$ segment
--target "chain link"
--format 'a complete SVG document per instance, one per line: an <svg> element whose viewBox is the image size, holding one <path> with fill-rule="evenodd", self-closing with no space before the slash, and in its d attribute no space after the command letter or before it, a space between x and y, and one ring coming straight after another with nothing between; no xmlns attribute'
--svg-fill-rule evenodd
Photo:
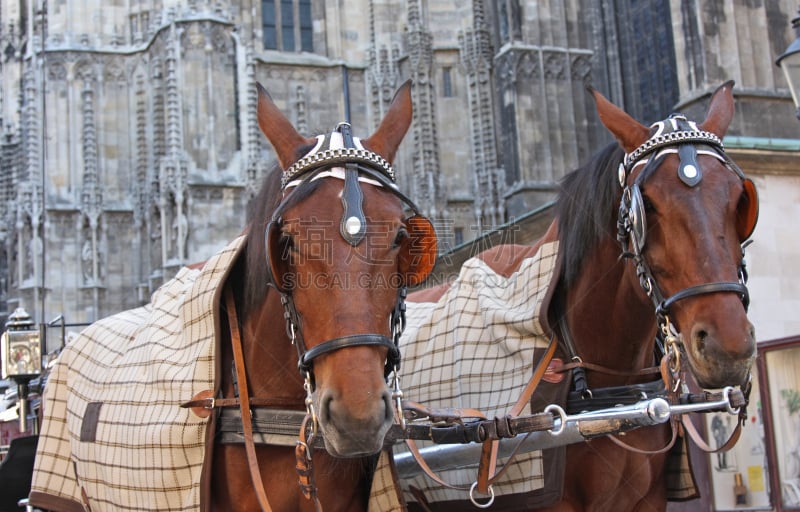
<svg viewBox="0 0 800 512"><path fill-rule="evenodd" d="M313 403L313 388L311 374L307 371L305 375L303 386L306 392L305 402L306 412L311 418L312 422L312 436L316 436L318 431L318 420Z"/></svg>
<svg viewBox="0 0 800 512"><path fill-rule="evenodd" d="M723 145L721 139L716 135L710 132L702 131L675 131L656 136L649 139L631 153L625 155L625 167L629 173L633 165L644 156L653 151L662 147L681 144L689 142L693 142L709 144L716 146L722 149Z"/></svg>

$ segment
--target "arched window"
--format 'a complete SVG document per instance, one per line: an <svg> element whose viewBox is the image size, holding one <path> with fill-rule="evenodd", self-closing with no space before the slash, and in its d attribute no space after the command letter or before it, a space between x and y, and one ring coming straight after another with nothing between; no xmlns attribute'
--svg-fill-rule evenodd
<svg viewBox="0 0 800 512"><path fill-rule="evenodd" d="M264 48L290 52L295 51L302 51L313 52L312 11L311 0L262 0L262 24Z"/></svg>

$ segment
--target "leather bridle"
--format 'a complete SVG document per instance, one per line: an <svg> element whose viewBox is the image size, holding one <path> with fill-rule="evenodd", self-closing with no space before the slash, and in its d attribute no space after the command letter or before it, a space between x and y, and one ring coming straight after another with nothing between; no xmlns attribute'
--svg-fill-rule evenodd
<svg viewBox="0 0 800 512"><path fill-rule="evenodd" d="M670 308L679 301L696 296L715 293L737 293L746 310L749 304L749 293L746 285L747 275L744 257L744 250L755 225L758 201L754 185L724 151L721 140L715 134L699 129L695 123L678 114L674 114L667 119L654 124L655 133L637 149L625 155L624 161L619 166L619 183L623 190L620 202L617 224L618 231L617 238L621 245L623 256L633 260L641 286L653 303L658 323L658 340L662 347L678 339L669 321ZM705 283L689 287L665 297L658 285L643 255L647 232L646 217L641 189L644 182L658 167L667 153L677 153L679 159L678 176L687 187L695 187L702 181L702 171L697 162L697 154L709 155L718 159L744 182L747 199L755 210L749 225L738 233L742 249L738 282L719 282ZM638 166L644 166L633 181L629 183L633 170Z"/></svg>
<svg viewBox="0 0 800 512"><path fill-rule="evenodd" d="M394 373L398 396L402 396L396 376L400 363L399 339L405 326L405 300L407 291L405 285L399 286L397 300L390 316L391 337L381 334L370 333L349 335L327 340L311 348L306 347L302 334L301 317L294 304L291 288L282 286L281 279L274 271L274 256L279 253L273 245L279 239L283 212L295 202L291 198L317 179L333 176L344 180L342 202L344 211L340 224L340 232L343 238L354 247L360 244L366 235L367 223L362 207L363 197L360 184L364 182L380 187L394 195L404 202L417 218L424 219L415 203L399 190L394 182L394 173L391 165L380 156L361 147L359 139L352 136L350 124L340 123L332 134L318 137L318 145L285 172L282 179L283 199L274 212L265 234L267 264L270 269L270 283L280 294L285 313L287 335L298 350L298 366L305 379L308 393L314 390L313 360L321 356L344 348L360 346L377 346L387 348L388 352L384 373L386 377Z"/></svg>

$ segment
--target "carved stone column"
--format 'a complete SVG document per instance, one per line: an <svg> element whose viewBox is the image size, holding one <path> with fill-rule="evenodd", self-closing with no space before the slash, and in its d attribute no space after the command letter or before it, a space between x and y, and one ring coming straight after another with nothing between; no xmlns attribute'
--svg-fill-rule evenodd
<svg viewBox="0 0 800 512"><path fill-rule="evenodd" d="M414 121L412 129L414 139L413 156L412 196L425 215L442 222L447 213L442 207L445 199L442 191L436 118L436 97L433 76L433 37L424 25L417 0L408 3L408 16L407 49L413 86Z"/></svg>
<svg viewBox="0 0 800 512"><path fill-rule="evenodd" d="M187 182L189 163L183 149L182 99L178 85L178 74L180 67L180 30L173 23L166 43L164 65L166 136L166 155L160 159L158 177L160 186L158 202L161 224L160 236L161 242L162 271L164 278L171 277L186 261L186 242L188 237Z"/></svg>
<svg viewBox="0 0 800 512"><path fill-rule="evenodd" d="M479 233L504 222L503 193L504 185L497 161L494 131L494 107L492 77L492 57L493 53L488 26L483 11L483 3L479 0L474 0L473 5L473 26L459 35L460 56L467 82L468 102L471 139L470 143L473 165L474 187L474 215Z"/></svg>

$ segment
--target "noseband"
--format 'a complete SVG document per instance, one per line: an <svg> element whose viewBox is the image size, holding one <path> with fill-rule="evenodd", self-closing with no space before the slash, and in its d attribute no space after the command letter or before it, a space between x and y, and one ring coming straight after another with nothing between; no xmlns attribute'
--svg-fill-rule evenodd
<svg viewBox="0 0 800 512"><path fill-rule="evenodd" d="M361 183L378 186L398 197L419 217L418 207L397 188L391 164L375 153L364 148L359 139L352 136L350 124L340 123L331 134L318 136L317 145L306 155L284 171L282 178L282 191L294 188L294 192L286 194L274 212L265 234L267 265L272 268L271 232L280 229L283 212L292 204L291 197L316 180L331 177L344 180L342 203L344 211L340 224L340 235L352 246L357 246L364 240L367 230L367 223L363 210L363 198ZM283 288L271 271L271 284L280 292L288 336L297 349L299 370L306 378L306 386L309 393L313 388L313 359L343 348L362 346L378 346L388 348L388 353L384 373L386 378L398 369L400 362L399 339L405 326L405 299L407 291L404 285L399 287L397 301L390 316L391 337L373 333L348 335L325 341L309 349L305 345L300 327L300 317L294 303L290 289Z"/></svg>
<svg viewBox="0 0 800 512"><path fill-rule="evenodd" d="M623 256L632 258L642 287L654 304L659 325L658 334L661 343L668 337L674 336L668 317L670 307L679 301L695 296L716 293L738 293L746 310L749 304L749 294L746 284L747 276L744 259L744 250L755 223L743 232L739 233L742 250L738 282L712 282L689 287L665 298L657 284L643 256L647 231L645 206L641 191L642 183L658 168L666 154L675 153L679 156L678 178L688 187L695 187L703 180L702 172L697 162L697 154L709 155L718 159L745 183L745 192L756 205L755 189L738 166L725 154L721 140L715 134L699 129L695 123L678 114L674 114L667 119L654 124L655 133L633 152L626 154L623 162L619 166L619 183L623 190L617 222L618 232L617 237L622 247ZM645 166L630 185L628 180L634 168L640 165Z"/></svg>

